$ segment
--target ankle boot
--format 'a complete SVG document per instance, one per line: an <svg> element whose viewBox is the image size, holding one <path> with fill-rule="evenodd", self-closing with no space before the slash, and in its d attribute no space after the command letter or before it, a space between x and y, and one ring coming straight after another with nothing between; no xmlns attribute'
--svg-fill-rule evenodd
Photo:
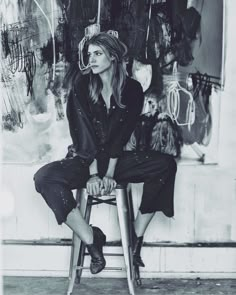
<svg viewBox="0 0 236 295"><path fill-rule="evenodd" d="M103 246L105 245L106 241L106 237L104 233L97 227L92 227L93 233L93 244L90 244L86 245L89 255L90 253L91 259L90 270L92 274L96 274L102 271L105 267L106 263L103 253Z"/></svg>
<svg viewBox="0 0 236 295"><path fill-rule="evenodd" d="M136 237L136 240L134 244L133 253L133 264L136 266L145 267L145 265L140 255L141 249L143 242L143 236L139 237Z"/></svg>

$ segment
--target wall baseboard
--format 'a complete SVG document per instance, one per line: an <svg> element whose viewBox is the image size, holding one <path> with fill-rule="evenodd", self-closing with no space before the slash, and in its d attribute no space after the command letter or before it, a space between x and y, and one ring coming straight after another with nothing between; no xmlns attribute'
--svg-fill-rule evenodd
<svg viewBox="0 0 236 295"><path fill-rule="evenodd" d="M180 248L187 247L208 248L236 248L236 242L202 242L184 243L164 241L160 242L144 242L143 246L146 247L176 247ZM16 239L6 239L2 240L2 244L5 245L17 245L50 246L71 246L72 244L72 240L70 239L59 239L53 238L55 239L37 239L33 240L33 239L28 240ZM122 241L119 240L115 241L109 241L105 244L108 246L121 246L121 242Z"/></svg>
<svg viewBox="0 0 236 295"><path fill-rule="evenodd" d="M195 247L177 246L167 247L162 245L160 246L145 246L142 250L142 257L145 263L146 267L140 269L142 277L149 278L195 278L199 277L204 278L236 278L236 247ZM71 246L45 245L16 245L2 244L2 250L3 266L2 273L6 276L52 276L67 277L69 272L70 252ZM122 253L122 248L119 246L105 246L104 253L106 252L107 268L103 271L95 277L126 277L124 266L124 261ZM84 277L93 277L86 268L83 272ZM85 256L85 266L89 266L89 257ZM121 270L110 270L109 267L117 267ZM108 255L112 253L118 254L120 256Z"/></svg>

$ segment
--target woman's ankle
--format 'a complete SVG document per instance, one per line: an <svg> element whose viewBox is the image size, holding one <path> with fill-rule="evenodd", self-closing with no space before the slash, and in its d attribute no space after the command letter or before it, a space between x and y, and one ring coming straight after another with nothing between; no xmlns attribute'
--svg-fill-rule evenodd
<svg viewBox="0 0 236 295"><path fill-rule="evenodd" d="M94 236L92 227L91 224L88 228L88 232L86 236L86 239L85 244L88 245L92 245L94 241Z"/></svg>

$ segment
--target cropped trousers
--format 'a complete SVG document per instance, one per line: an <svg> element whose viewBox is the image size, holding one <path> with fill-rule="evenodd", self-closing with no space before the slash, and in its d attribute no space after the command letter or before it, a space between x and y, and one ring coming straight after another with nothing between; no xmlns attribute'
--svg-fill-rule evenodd
<svg viewBox="0 0 236 295"><path fill-rule="evenodd" d="M125 151L118 160L115 171L114 178L118 184L137 183L143 183L143 192L139 210L142 214L162 211L168 217L173 217L174 213L174 191L175 177L177 168L175 160L172 156L155 151L141 152L129 151ZM54 213L58 223L61 224L66 221L68 215L77 205L72 190L86 187L86 183L89 178L89 164L77 156L73 158L67 158L47 164L38 170L34 176L35 186L36 190L40 193L48 205ZM107 170L109 159L106 154L100 153L97 158L99 175L103 177Z"/></svg>

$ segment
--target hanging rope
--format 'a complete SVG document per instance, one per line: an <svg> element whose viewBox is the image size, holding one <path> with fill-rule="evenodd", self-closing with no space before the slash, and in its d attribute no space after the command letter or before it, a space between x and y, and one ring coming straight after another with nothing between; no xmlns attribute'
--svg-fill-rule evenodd
<svg viewBox="0 0 236 295"><path fill-rule="evenodd" d="M99 0L98 3L97 19L97 24L100 25L100 21L101 9L101 0Z"/></svg>
<svg viewBox="0 0 236 295"><path fill-rule="evenodd" d="M51 0L51 14L52 30L52 36L53 52L53 75L52 79L54 82L55 78L55 74L56 70L55 71L56 61L56 57L55 40L55 34L54 17L54 4L53 0Z"/></svg>
<svg viewBox="0 0 236 295"><path fill-rule="evenodd" d="M85 35L81 41L79 43L78 48L78 52L79 64L78 62L79 68L82 72L83 71L87 70L90 66L88 62L88 64L85 64L84 59L83 52L86 41L90 39L93 35L98 34L100 31L100 24L101 6L101 0L98 1L97 19L96 24L93 24L85 28Z"/></svg>
<svg viewBox="0 0 236 295"><path fill-rule="evenodd" d="M145 43L145 56L146 60L148 58L147 53L148 45L148 41L150 29L151 14L152 12L152 4L153 0L150 0L149 7L148 23L146 38Z"/></svg>

